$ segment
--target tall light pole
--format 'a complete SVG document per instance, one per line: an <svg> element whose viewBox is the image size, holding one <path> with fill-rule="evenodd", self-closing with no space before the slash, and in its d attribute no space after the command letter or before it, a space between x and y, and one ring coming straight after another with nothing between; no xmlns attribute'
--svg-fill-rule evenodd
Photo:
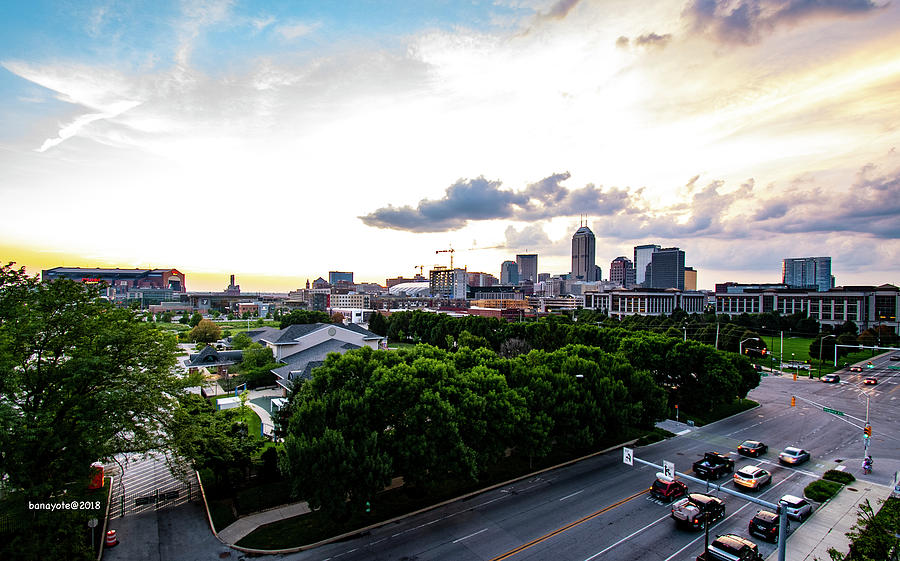
<svg viewBox="0 0 900 561"><path fill-rule="evenodd" d="M754 340L760 341L764 343L765 342L761 339L757 337L752 337L750 338L744 339L739 342L739 354L743 354L742 351L742 347L743 343L747 341Z"/></svg>
<svg viewBox="0 0 900 561"><path fill-rule="evenodd" d="M826 338L831 337L836 338L836 335L827 335L820 339L819 357L819 361L818 375L821 376L821 366L823 361L822 352L823 343ZM810 372L810 378L812 378L812 374ZM836 345L835 347L835 356L836 354Z"/></svg>

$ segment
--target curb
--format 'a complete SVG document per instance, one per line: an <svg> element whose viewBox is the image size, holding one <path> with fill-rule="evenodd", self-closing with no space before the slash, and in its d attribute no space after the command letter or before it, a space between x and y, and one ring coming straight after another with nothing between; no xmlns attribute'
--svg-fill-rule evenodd
<svg viewBox="0 0 900 561"><path fill-rule="evenodd" d="M231 548L245 553L263 555L270 555L300 552L345 539L428 511L490 491L550 471L568 466L585 460L635 443L639 439L632 440L555 465L539 470L456 497L407 513L357 529L310 544L277 550L266 550L242 547L232 544L228 544ZM217 538L222 539L213 531Z"/></svg>
<svg viewBox="0 0 900 561"><path fill-rule="evenodd" d="M101 561L105 545L105 539L109 518L109 513L111 505L112 491L113 493L114 476L108 476L110 485L109 488L107 500L107 505L105 514L103 527L101 533L99 551L97 557L97 561Z"/></svg>

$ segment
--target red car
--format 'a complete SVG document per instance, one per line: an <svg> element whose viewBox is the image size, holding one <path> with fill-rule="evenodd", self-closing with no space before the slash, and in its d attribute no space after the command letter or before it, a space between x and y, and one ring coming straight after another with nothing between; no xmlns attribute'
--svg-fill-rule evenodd
<svg viewBox="0 0 900 561"><path fill-rule="evenodd" d="M680 481L668 478L659 474L650 489L650 495L666 502L670 502L679 497L685 496L688 490L687 485Z"/></svg>
<svg viewBox="0 0 900 561"><path fill-rule="evenodd" d="M863 384L868 385L877 385L878 382L876 377L867 377L863 382Z"/></svg>
<svg viewBox="0 0 900 561"><path fill-rule="evenodd" d="M851 366L850 369L851 372L862 372L862 367L858 366Z"/></svg>

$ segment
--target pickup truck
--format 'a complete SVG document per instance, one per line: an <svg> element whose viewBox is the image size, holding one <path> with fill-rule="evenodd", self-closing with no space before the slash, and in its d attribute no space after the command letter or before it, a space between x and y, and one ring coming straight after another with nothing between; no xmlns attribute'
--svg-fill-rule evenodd
<svg viewBox="0 0 900 561"><path fill-rule="evenodd" d="M734 461L726 455L716 452L707 452L701 460L694 462L692 468L695 475L699 478L708 480L717 479L724 475L734 472Z"/></svg>
<svg viewBox="0 0 900 561"><path fill-rule="evenodd" d="M725 513L724 502L720 499L709 495L698 493L692 493L687 497L676 502L672 507L671 512L671 516L675 521L677 525L686 526L695 529L701 528L706 520L711 523L724 517Z"/></svg>

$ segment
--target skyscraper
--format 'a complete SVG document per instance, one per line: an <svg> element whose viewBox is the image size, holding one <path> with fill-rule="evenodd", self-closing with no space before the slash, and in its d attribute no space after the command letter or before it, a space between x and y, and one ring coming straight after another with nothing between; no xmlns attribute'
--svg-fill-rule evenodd
<svg viewBox="0 0 900 561"><path fill-rule="evenodd" d="M620 256L613 260L610 265L609 281L628 289L633 288L635 283L635 270L632 261L626 257Z"/></svg>
<svg viewBox="0 0 900 561"><path fill-rule="evenodd" d="M581 225L572 238L572 256L571 275L575 280L590 281L594 281L598 280L595 262L595 237L593 233L586 225Z"/></svg>
<svg viewBox="0 0 900 561"><path fill-rule="evenodd" d="M328 282L333 286L337 285L340 281L348 284L353 284L353 272L333 271L329 271L329 278Z"/></svg>
<svg viewBox="0 0 900 561"><path fill-rule="evenodd" d="M832 288L831 257L809 257L805 258L788 258L783 260L782 271L782 282L793 288L808 288L815 287L817 291L826 291Z"/></svg>
<svg viewBox="0 0 900 561"><path fill-rule="evenodd" d="M685 252L676 247L659 249L651 254L650 273L649 284L649 288L676 288L680 290L684 290L684 270ZM646 287L648 283L645 281L644 286Z"/></svg>
<svg viewBox="0 0 900 561"><path fill-rule="evenodd" d="M652 255L661 248L655 244L647 244L634 247L634 257L635 281L636 285L643 285L648 279L646 277L646 268L651 263Z"/></svg>
<svg viewBox="0 0 900 561"><path fill-rule="evenodd" d="M519 284L518 264L514 261L508 260L501 263L500 283L503 285L515 285Z"/></svg>
<svg viewBox="0 0 900 561"><path fill-rule="evenodd" d="M538 279L538 254L519 254L516 256L519 278L519 284L527 282L536 283Z"/></svg>

